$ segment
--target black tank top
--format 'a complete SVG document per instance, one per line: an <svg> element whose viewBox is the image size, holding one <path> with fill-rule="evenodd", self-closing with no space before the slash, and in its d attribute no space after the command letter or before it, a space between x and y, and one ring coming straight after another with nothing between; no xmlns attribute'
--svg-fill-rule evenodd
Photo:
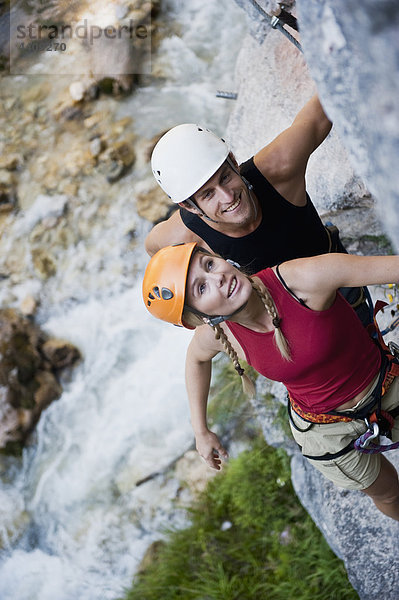
<svg viewBox="0 0 399 600"><path fill-rule="evenodd" d="M306 206L298 207L285 200L265 178L255 166L252 157L240 166L240 172L253 186L253 190L259 201L262 212L262 219L257 229L247 235L238 238L234 238L219 232L212 228L202 219L196 215L184 209L179 209L184 225L204 240L212 250L227 259L231 259L239 263L248 274L254 274L262 269L290 259L318 255L329 252L329 237L309 196L306 193L307 201Z"/></svg>

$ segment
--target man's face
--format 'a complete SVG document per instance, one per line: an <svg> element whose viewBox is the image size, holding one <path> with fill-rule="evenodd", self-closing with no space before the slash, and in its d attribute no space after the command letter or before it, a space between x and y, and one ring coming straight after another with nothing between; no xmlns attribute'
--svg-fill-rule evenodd
<svg viewBox="0 0 399 600"><path fill-rule="evenodd" d="M248 189L242 179L231 167L226 160L212 177L194 194L193 198L201 211L218 223L235 226L244 226L250 224L255 218L255 208L253 200L250 197Z"/></svg>

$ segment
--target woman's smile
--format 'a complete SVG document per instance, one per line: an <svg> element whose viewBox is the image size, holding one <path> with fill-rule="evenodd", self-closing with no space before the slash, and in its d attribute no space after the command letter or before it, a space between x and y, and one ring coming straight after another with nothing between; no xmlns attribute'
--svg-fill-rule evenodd
<svg viewBox="0 0 399 600"><path fill-rule="evenodd" d="M187 279L186 298L186 304L205 314L212 315L228 315L239 309L248 299L252 290L251 285L247 278L234 267L223 259L206 254L199 251L193 255L191 262Z"/></svg>
<svg viewBox="0 0 399 600"><path fill-rule="evenodd" d="M237 287L237 278L234 276L233 276L229 287L228 290L228 297L231 297L232 295L235 291Z"/></svg>

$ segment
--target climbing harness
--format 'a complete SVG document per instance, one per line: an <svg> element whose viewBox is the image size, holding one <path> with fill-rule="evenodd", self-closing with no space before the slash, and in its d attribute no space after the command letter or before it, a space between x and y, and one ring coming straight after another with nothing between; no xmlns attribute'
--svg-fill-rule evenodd
<svg viewBox="0 0 399 600"><path fill-rule="evenodd" d="M365 419L368 430L354 442L354 448L363 453L371 454L383 452L399 448L399 441L389 444L373 443L381 435L391 440L391 431L393 427L395 418L399 415L399 406L390 411L383 411L381 408L381 400L383 395L387 392L395 377L399 376L399 346L393 342L389 342L387 346L383 340L382 335L375 322L379 344L382 348L388 360L385 377L382 386L381 394L379 396L377 410L372 413L369 418ZM382 307L380 301L376 303L375 315Z"/></svg>
<svg viewBox="0 0 399 600"><path fill-rule="evenodd" d="M329 424L339 422L348 422L352 420L364 420L367 427L366 432L335 454L327 453L320 456L302 455L308 459L326 461L336 459L354 449L360 452L370 454L380 453L399 448L399 442L387 443L381 443L376 439L382 436L391 440L391 432L395 419L399 414L399 406L387 412L381 409L382 398L387 392L395 378L399 376L399 347L395 342L390 342L386 346L376 320L376 315L387 303L377 300L373 315L373 323L369 329L373 339L378 345L382 355L382 364L377 382L366 405L355 412L333 410L323 414L317 414L305 411L288 395L288 411L291 424L298 432L306 432L315 424ZM292 419L292 411L309 424L303 429L297 426Z"/></svg>
<svg viewBox="0 0 399 600"><path fill-rule="evenodd" d="M299 31L296 17L295 17L286 11L282 8L278 16L271 16L260 6L256 0L250 0L250 2L254 7L270 25L274 29L278 29L287 39L293 43L300 52L303 52L300 44L293 35L292 35L285 29L284 25L286 25L297 31Z"/></svg>

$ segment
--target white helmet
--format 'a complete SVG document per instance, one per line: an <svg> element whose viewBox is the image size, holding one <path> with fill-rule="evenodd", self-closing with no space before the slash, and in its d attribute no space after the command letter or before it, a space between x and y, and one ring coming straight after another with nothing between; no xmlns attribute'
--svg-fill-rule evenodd
<svg viewBox="0 0 399 600"><path fill-rule="evenodd" d="M183 202L189 198L208 181L227 158L229 150L225 141L217 136L208 129L196 124L181 124L168 131L157 143L152 153L151 164L154 176L160 186L175 203Z"/></svg>

